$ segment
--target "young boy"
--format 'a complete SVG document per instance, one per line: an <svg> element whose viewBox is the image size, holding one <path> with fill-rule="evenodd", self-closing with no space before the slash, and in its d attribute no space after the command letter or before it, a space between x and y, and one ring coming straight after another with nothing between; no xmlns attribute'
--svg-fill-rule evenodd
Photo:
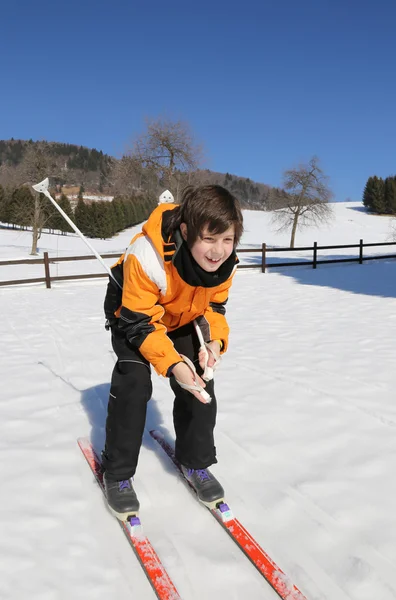
<svg viewBox="0 0 396 600"><path fill-rule="evenodd" d="M106 442L103 454L104 480L109 507L118 518L124 520L138 511L139 503L131 481L137 466L146 417L146 405L152 394L150 364L161 375L168 377L175 396L173 415L176 438L175 452L185 475L194 487L201 501L209 504L224 497L222 486L206 468L217 462L213 433L216 417L216 402L213 380L205 383L200 377L205 366L205 359L193 324L194 320L199 324L209 351L208 367L214 365L216 356L226 351L229 329L224 314L229 290L238 260L235 251L243 231L242 213L237 199L221 186L210 185L186 188L180 205L162 204L154 210L138 235L134 237L126 252L111 270L123 287L121 298L111 279L105 301L105 310L112 333L112 345L118 359L112 376L106 428ZM190 386L197 382L212 397L209 404L198 390L188 391L178 384ZM194 374L181 355L195 362L198 374Z"/></svg>

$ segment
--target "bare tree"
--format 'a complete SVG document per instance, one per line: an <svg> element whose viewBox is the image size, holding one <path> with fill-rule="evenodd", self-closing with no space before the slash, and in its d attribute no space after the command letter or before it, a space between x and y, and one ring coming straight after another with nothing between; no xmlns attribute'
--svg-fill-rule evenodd
<svg viewBox="0 0 396 600"><path fill-rule="evenodd" d="M154 120L150 119L146 121L147 130L136 139L130 156L143 167L154 171L160 179L163 186L169 189L177 196L179 186L178 172L190 172L198 168L203 156L202 147L195 143L190 128L186 122L158 118Z"/></svg>
<svg viewBox="0 0 396 600"><path fill-rule="evenodd" d="M8 188L14 188L23 183L23 179L21 176L21 170L20 166L16 167L12 167L4 162L0 167L0 180L3 187Z"/></svg>
<svg viewBox="0 0 396 600"><path fill-rule="evenodd" d="M139 161L133 156L125 155L119 160L114 162L109 179L115 195L129 196L133 196L139 193L143 190L157 194L158 181L158 177L156 173L153 169L145 169Z"/></svg>
<svg viewBox="0 0 396 600"><path fill-rule="evenodd" d="M46 141L39 144L30 146L26 150L19 174L22 183L30 186L41 181L47 177L56 175L58 168ZM34 191L34 202L32 207L26 207L27 214L25 215L28 222L32 229L32 242L31 255L37 254L37 244L46 221L49 217L50 213L49 208L49 202L43 194L39 194Z"/></svg>
<svg viewBox="0 0 396 600"><path fill-rule="evenodd" d="M319 166L319 161L317 157L313 157L307 165L301 165L297 168L285 171L283 178L283 187L288 196L287 205L275 211L272 220L279 225L278 231L283 231L291 229L290 247L294 249L296 230L299 228L317 225L321 223L327 223L332 219L333 210L329 203L333 195L328 185L328 180Z"/></svg>

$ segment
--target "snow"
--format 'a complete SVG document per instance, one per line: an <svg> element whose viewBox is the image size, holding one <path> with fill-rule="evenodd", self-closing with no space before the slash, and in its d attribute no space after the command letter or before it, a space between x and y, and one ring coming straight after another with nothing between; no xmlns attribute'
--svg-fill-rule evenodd
<svg viewBox="0 0 396 600"><path fill-rule="evenodd" d="M396 261L384 260L350 264L274 269L263 275L258 269L237 272L227 311L231 330L230 347L216 376L219 407L216 441L219 463L212 468L227 490L227 499L239 519L308 600L390 600L396 598L396 512L394 508L396 460L396 423L394 349L396 334ZM102 309L105 279L54 283L50 291L42 284L0 288L0 306L3 317L0 371L3 392L0 397L1 494L0 499L0 598L47 600L130 598L153 599L154 595L126 539L107 509L101 493L77 445L76 437L90 435L98 451L102 448L108 389L114 359L108 333L104 330ZM154 427L172 441L172 394L167 381L153 374L154 394L148 406L147 426L135 480L145 530L184 600L275 599L276 594L180 480L168 458L147 433ZM389 241L391 218L367 215L358 204L335 204L335 219L329 227L297 233L297 245L336 244ZM273 232L269 213L247 212L242 247L287 244L288 235ZM0 260L27 257L31 242L29 232L0 229ZM39 249L60 256L90 254L76 236L42 235ZM98 252L122 252L137 227L109 240L91 240ZM42 266L0 267L2 280L42 275ZM95 262L61 263L50 268L90 272ZM356 249L342 250L342 255L357 255ZM393 248L371 250L390 254ZM245 254L243 261L260 260Z"/></svg>

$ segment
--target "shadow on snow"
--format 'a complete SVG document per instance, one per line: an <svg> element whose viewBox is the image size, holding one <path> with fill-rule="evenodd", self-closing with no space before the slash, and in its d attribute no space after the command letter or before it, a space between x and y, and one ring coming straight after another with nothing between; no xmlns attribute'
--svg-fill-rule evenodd
<svg viewBox="0 0 396 600"><path fill-rule="evenodd" d="M290 277L304 285L320 286L333 288L358 294L385 297L396 298L396 261L391 259L384 259L365 261L361 266L359 263L319 264L321 259L337 259L356 258L356 254L352 255L328 255L318 256L318 267L313 270L312 265L276 268L276 263L287 262L295 263L305 260L312 261L312 257L296 257L292 258L268 256L269 267L267 273L277 273L283 276ZM256 257L244 258L244 263L261 265L261 254Z"/></svg>
<svg viewBox="0 0 396 600"><path fill-rule="evenodd" d="M82 391L81 396L81 403L88 417L91 429L89 438L99 457L104 447L105 439L105 429L110 383L104 383L87 389ZM148 403L145 429L142 446L151 451L155 452L165 470L176 475L175 468L167 456L159 447L157 443L151 437L148 432L154 429L160 431L166 440L173 446L174 442L171 432L164 426L162 416L158 407L157 401L152 397Z"/></svg>

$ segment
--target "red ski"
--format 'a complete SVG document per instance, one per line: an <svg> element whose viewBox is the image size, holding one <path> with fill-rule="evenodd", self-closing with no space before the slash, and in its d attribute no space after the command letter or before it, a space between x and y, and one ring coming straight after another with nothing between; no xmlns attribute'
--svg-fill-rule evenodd
<svg viewBox="0 0 396 600"><path fill-rule="evenodd" d="M118 521L130 543L152 587L157 597L161 600L180 600L180 596L150 542L143 532L139 516L131 517L127 522ZM78 443L103 493L105 493L103 478L103 470L99 459L88 438L79 438Z"/></svg>
<svg viewBox="0 0 396 600"><path fill-rule="evenodd" d="M237 519L234 517L230 508L225 502L219 502L216 508L211 509L206 507L221 525L248 558L282 599L283 600L307 600L297 587L291 583L287 577ZM185 481L192 487L183 475L180 464L175 457L174 450L159 431L153 430L149 433L156 440L171 459Z"/></svg>

